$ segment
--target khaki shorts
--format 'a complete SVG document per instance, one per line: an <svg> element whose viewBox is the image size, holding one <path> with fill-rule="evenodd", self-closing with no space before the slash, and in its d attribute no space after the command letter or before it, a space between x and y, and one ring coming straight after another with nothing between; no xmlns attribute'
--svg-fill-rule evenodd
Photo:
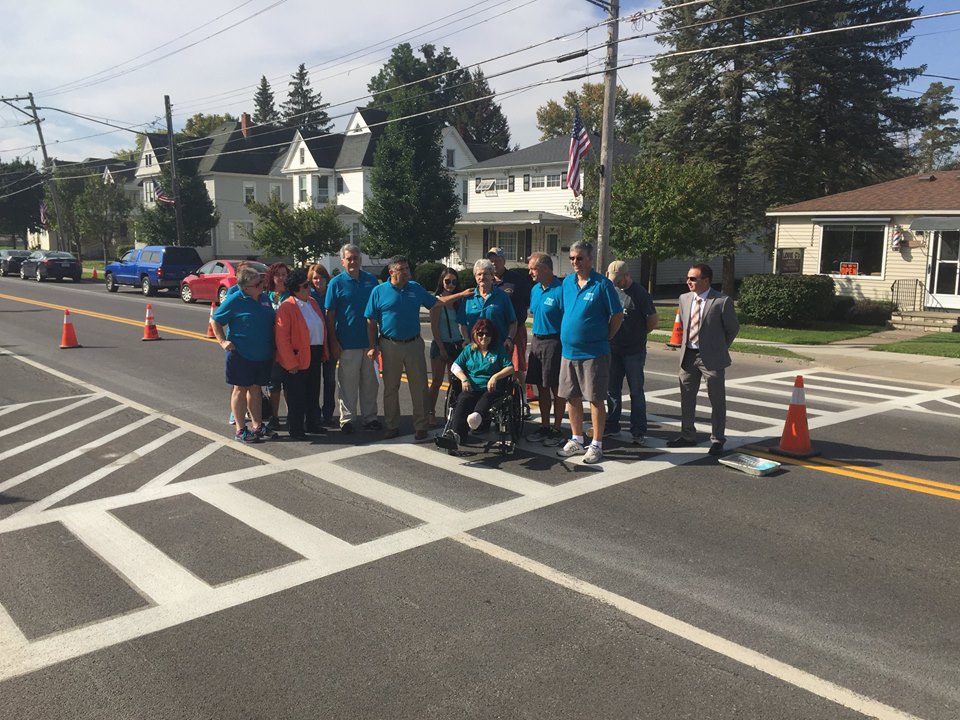
<svg viewBox="0 0 960 720"><path fill-rule="evenodd" d="M583 399L589 402L605 402L608 395L608 390L610 370L610 354L583 360L570 360L566 358L561 358L558 394L562 398L574 400Z"/></svg>

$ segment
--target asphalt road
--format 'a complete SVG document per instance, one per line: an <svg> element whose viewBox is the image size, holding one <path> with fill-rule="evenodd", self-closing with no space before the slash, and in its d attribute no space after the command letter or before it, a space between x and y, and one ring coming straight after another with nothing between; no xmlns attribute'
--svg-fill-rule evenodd
<svg viewBox="0 0 960 720"><path fill-rule="evenodd" d="M606 461L598 468L552 457L550 449L523 444L508 458L482 449L460 456L367 433L245 447L230 442L220 350L201 338L210 308L163 297L151 298L163 342L141 342L146 299L130 291L108 296L99 285L40 284L6 277L0 280L0 618L0 714L4 718L960 718L960 553L957 549L960 389L844 374L795 362L737 356L728 377L730 448L741 445L760 455L777 442L796 373L805 375L811 437L821 456L758 478L720 466L700 448L673 452L662 445L677 429L676 354L655 343L649 348L647 391L652 427L648 449L605 440ZM70 307L82 349L58 350L64 306Z"/></svg>

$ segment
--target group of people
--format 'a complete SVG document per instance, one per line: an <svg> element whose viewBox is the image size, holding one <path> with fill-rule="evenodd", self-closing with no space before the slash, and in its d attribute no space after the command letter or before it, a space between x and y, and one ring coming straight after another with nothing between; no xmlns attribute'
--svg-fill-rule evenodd
<svg viewBox="0 0 960 720"><path fill-rule="evenodd" d="M451 423L458 442L470 443L487 430L490 406L516 383L537 387L542 424L526 440L558 448L560 457L582 456L588 465L603 460L603 437L621 434L623 382L627 383L630 397L629 430L633 444L643 445L647 429L644 377L647 335L659 322L650 294L631 278L626 263L614 260L605 276L593 269L593 245L579 240L570 247L571 272L562 280L555 275L551 256L538 252L530 256L526 271L506 268L505 250L494 247L472 267L476 288L461 289L458 271L445 267L433 293L412 279L409 261L400 255L388 261L388 281L382 283L362 268L360 248L348 243L339 250L343 271L332 278L321 264L295 270L273 264L263 278L251 267L239 267L236 285L212 315L213 332L225 351L226 381L232 386L231 407L237 441L254 442L274 436L280 392L286 393L289 436L301 440L334 422L334 391L339 398L339 426L342 433L384 430L384 439L398 438L400 431L400 384L405 373L413 408L414 442L427 442L430 428L440 426L435 410L445 374L461 386ZM705 376L713 413L711 453L718 455L724 441L723 369L730 363L727 350L738 328L730 299L710 289L710 266L694 265L687 278L690 291L680 299L685 341L680 374L682 416L681 435L666 443L673 448L695 444L695 402L701 379ZM420 320L421 307L429 311L433 339L430 350L431 380L428 384L426 355ZM265 420L260 398L263 386L270 387L270 414ZM585 437L584 401L589 404L593 437ZM383 384L383 424L378 417L378 389ZM560 431L565 410L570 420L570 438ZM528 342L526 320L532 314L532 339Z"/></svg>

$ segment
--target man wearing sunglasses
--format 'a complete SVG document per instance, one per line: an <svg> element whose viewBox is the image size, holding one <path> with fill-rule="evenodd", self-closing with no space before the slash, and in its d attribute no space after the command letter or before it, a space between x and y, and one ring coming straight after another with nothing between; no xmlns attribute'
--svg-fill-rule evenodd
<svg viewBox="0 0 960 720"><path fill-rule="evenodd" d="M606 419L606 401L608 394L611 361L610 340L618 331L623 320L623 308L614 286L606 277L593 270L593 245L584 241L577 241L570 248L570 260L573 271L562 281L561 361L558 394L567 400L572 437L557 453L561 458L583 454L585 464L599 463L602 459L602 440ZM590 403L593 432L593 439L589 446L585 446L583 425L584 421L583 399Z"/></svg>
<svg viewBox="0 0 960 720"><path fill-rule="evenodd" d="M739 330L739 323L731 298L711 288L712 268L705 264L695 264L688 271L686 279L689 292L679 297L683 344L679 374L681 397L681 434L666 443L671 448L691 447L697 445L695 425L696 401L702 378L706 379L708 397L711 405L711 443L709 455L721 456L725 439L726 406L725 401L725 368L731 364L729 349Z"/></svg>

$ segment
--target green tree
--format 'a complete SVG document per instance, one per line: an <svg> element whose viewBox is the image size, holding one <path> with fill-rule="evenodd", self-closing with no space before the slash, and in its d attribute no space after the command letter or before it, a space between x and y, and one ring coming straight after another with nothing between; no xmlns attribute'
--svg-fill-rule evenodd
<svg viewBox="0 0 960 720"><path fill-rule="evenodd" d="M507 117L503 114L501 106L492 99L493 91L490 87L482 71L478 69L472 72L468 69L466 73L469 78L459 90L460 97L456 102L467 101L469 103L450 108L450 123L455 127L467 143L486 144L491 146L501 153L510 152L510 133Z"/></svg>
<svg viewBox="0 0 960 720"><path fill-rule="evenodd" d="M56 171L56 183L59 212L54 212L54 203L51 198L46 201L48 208L48 230L58 233L63 240L65 249L75 253L78 258L82 258L82 246L78 220L85 183L93 173L97 179L99 174L82 165L67 165L58 167Z"/></svg>
<svg viewBox="0 0 960 720"><path fill-rule="evenodd" d="M181 166L179 169L181 213L183 222L183 242L184 246L199 247L209 245L211 241L211 232L219 223L220 213L214 205L201 178L184 172ZM157 203L153 208L145 208L137 221L138 234L145 242L156 244L175 244L177 239L176 217L174 205ZM173 193L169 164L163 166L159 182L169 194Z"/></svg>
<svg viewBox="0 0 960 720"><path fill-rule="evenodd" d="M29 162L18 159L8 163L0 163L0 234L10 236L23 242L23 247L27 248L27 232L40 230L40 205L44 197L44 190L41 184L41 176L36 166ZM48 214L53 215L52 204Z"/></svg>
<svg viewBox="0 0 960 720"><path fill-rule="evenodd" d="M255 124L274 124L280 122L280 116L275 106L275 101L274 94L268 81L265 75L263 75L254 98L254 105L255 111L252 119Z"/></svg>
<svg viewBox="0 0 960 720"><path fill-rule="evenodd" d="M916 169L921 172L940 169L957 160L954 150L960 142L960 122L954 117L949 117L959 109L952 96L954 85L946 86L939 81L932 83L919 99L919 106L922 117L922 129L914 151L916 159Z"/></svg>
<svg viewBox="0 0 960 720"><path fill-rule="evenodd" d="M325 108L329 107L329 103L322 103L322 96L320 92L313 92L305 64L301 63L290 81L287 101L281 105L282 117L283 124L288 127L295 127L305 131L327 133L331 130L332 124Z"/></svg>
<svg viewBox="0 0 960 720"><path fill-rule="evenodd" d="M610 241L611 248L617 257L641 257L650 271L648 287L651 291L655 288L657 261L675 257L695 258L709 254L712 243L713 228L711 219L720 201L715 165L695 161L676 163L661 157L650 155L615 165L612 185ZM598 183L594 181L585 183L583 210L581 216L584 237L596 237Z"/></svg>
<svg viewBox="0 0 960 720"><path fill-rule="evenodd" d="M192 117L188 118L183 128L182 135L189 137L198 138L206 137L214 132L225 122L236 122L237 119L228 113L222 114L205 115L204 113L196 113Z"/></svg>
<svg viewBox="0 0 960 720"><path fill-rule="evenodd" d="M604 87L602 83L589 83L585 83L580 91L568 91L563 98L562 105L555 100L551 100L537 110L537 126L541 133L541 141L569 135L572 129L574 108L579 107L584 125L590 133L599 133L602 126ZM617 92L614 131L616 138L622 141L636 144L640 143L643 131L651 120L652 106L650 100L643 95L628 93L623 87L618 87Z"/></svg>
<svg viewBox="0 0 960 720"><path fill-rule="evenodd" d="M337 206L330 205L322 209L312 208L293 208L276 197L272 197L266 202L249 202L247 207L257 220L250 238L256 247L264 251L267 255L292 257L297 265L302 265L323 255L335 252L350 230L337 217Z"/></svg>
<svg viewBox="0 0 960 720"><path fill-rule="evenodd" d="M77 228L85 254L99 251L104 262L116 254L117 242L126 239L127 222L131 211L131 203L122 186L112 182L105 182L99 177L90 177L85 180L76 211Z"/></svg>

